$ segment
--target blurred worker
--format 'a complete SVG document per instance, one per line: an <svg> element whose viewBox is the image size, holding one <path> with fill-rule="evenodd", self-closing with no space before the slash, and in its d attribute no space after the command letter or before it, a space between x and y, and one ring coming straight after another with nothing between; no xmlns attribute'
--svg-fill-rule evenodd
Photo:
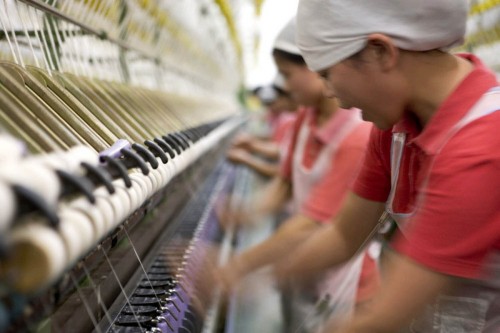
<svg viewBox="0 0 500 333"><path fill-rule="evenodd" d="M330 221L336 215L348 189L356 175L363 157L371 126L361 120L359 110L339 108L336 99L325 95L323 83L319 75L308 70L295 43L295 23L293 19L279 35L275 43L273 55L280 72L285 78L290 92L295 100L306 107L300 109L294 129L292 141L280 175L275 178L265 194L260 196L260 203L248 210L249 217L255 218L264 212L272 212L281 207L291 197L294 203L294 214L267 240L235 257L221 270L221 277L228 286L233 286L245 275L263 266L275 263L280 260L288 260L290 252L307 239L313 232L324 228L324 223ZM288 332L313 332L322 325L328 315L333 311L341 312L345 314L352 312L356 303L361 303L371 297L378 285L378 275L375 261L362 253L358 258L343 268L329 273L307 288L291 288L293 305L291 312L292 322ZM325 303L321 309L315 307L319 303ZM307 316L306 326L302 324Z"/></svg>
<svg viewBox="0 0 500 333"><path fill-rule="evenodd" d="M233 162L246 165L261 174L268 177L275 177L278 173L280 160L285 154L291 139L291 134L296 116L296 104L291 98L290 94L285 90L284 81L279 74L271 87L263 87L257 92L267 109L267 119L269 126L269 137L261 137L244 133L237 136L233 143L233 147L228 152L228 159Z"/></svg>
<svg viewBox="0 0 500 333"><path fill-rule="evenodd" d="M487 69L478 58L470 54L451 55L447 50L463 42L469 1L463 0L300 0L298 12L298 43L309 67L323 76L328 83L330 93L336 96L343 107L357 107L362 109L363 118L374 123L378 128L373 130L363 167L357 180L335 221L328 229L314 235L277 270L278 274L305 273L309 275L345 261L355 253L376 226L380 216L385 211L397 222L401 231L393 241L393 248L380 292L366 312L358 313L353 321L340 328L331 327L327 332L398 332L405 328L412 332L450 332L457 333L500 332L500 149L500 111L500 91L494 74Z"/></svg>

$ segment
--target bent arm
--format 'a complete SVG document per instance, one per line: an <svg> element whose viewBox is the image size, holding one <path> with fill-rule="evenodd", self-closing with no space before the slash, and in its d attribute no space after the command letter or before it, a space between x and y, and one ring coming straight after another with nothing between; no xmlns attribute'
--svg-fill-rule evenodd
<svg viewBox="0 0 500 333"><path fill-rule="evenodd" d="M295 215L282 224L280 228L270 237L261 243L247 250L233 258L228 265L229 269L232 266L238 270L237 275L241 277L249 273L267 265L272 264L282 259L287 258L289 254L315 231L323 227L319 223L303 215Z"/></svg>
<svg viewBox="0 0 500 333"><path fill-rule="evenodd" d="M276 233L263 242L239 255L239 260L244 263L247 273L255 270L266 265L274 263L278 260L284 258L315 231L322 227L319 223L303 215L296 215L283 223Z"/></svg>
<svg viewBox="0 0 500 333"><path fill-rule="evenodd" d="M225 208L222 207L218 209L219 220L223 226L236 225L236 226L257 224L261 222L265 216L279 212L285 205L291 196L291 183L280 177L275 177L269 184L252 196L252 197L246 205L237 209L232 209L227 207L227 199L225 202Z"/></svg>
<svg viewBox="0 0 500 333"><path fill-rule="evenodd" d="M285 205L291 197L292 191L292 186L290 182L285 179L281 177L277 176L260 192L255 195L253 205L253 213L259 215L267 215L276 213L283 209Z"/></svg>
<svg viewBox="0 0 500 333"><path fill-rule="evenodd" d="M250 150L253 152L265 157L269 159L278 160L279 160L280 156L280 150L278 144L272 141L267 140L255 139L250 143Z"/></svg>
<svg viewBox="0 0 500 333"><path fill-rule="evenodd" d="M283 278L289 276L293 276L305 280L312 278L324 270L333 266L338 265L346 261L354 255L363 245L366 240L377 225L379 218L384 210L384 204L379 202L371 201L360 197L353 193L349 193L339 213L334 221L325 227L311 235L293 254L289 255L286 261L281 262L276 266L275 271L278 278Z"/></svg>
<svg viewBox="0 0 500 333"><path fill-rule="evenodd" d="M387 270L382 288L368 308L355 316L350 324L341 329L327 329L322 333L380 333L399 332L410 324L413 318L418 317L425 309L427 305L432 304L441 292L448 291L454 287L456 282L454 278L431 270L400 254L392 253L388 259Z"/></svg>
<svg viewBox="0 0 500 333"><path fill-rule="evenodd" d="M240 163L247 166L262 175L266 177L273 177L279 174L279 165L275 162L269 162L253 156L249 155L241 159Z"/></svg>

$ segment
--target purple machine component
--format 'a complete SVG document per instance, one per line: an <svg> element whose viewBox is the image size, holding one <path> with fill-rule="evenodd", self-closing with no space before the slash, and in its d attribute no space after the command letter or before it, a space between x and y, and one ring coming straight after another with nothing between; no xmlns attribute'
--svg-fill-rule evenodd
<svg viewBox="0 0 500 333"><path fill-rule="evenodd" d="M185 316L185 314L188 308L188 303L182 301L180 297L175 293L167 302L167 306L168 310L164 314L164 316L171 325L175 333L182 326L182 322Z"/></svg>
<svg viewBox="0 0 500 333"><path fill-rule="evenodd" d="M130 142L124 139L119 139L110 147L99 153L99 158L101 162L104 162L104 157L107 156L114 158L118 158L122 155L121 151L122 149L126 149L130 150L131 146Z"/></svg>
<svg viewBox="0 0 500 333"><path fill-rule="evenodd" d="M166 322L162 322L158 324L157 327L158 328L163 332L161 333L167 333L172 332L172 331Z"/></svg>
<svg viewBox="0 0 500 333"><path fill-rule="evenodd" d="M163 316L165 319L166 323L164 323L166 327L167 330L165 331L168 333L177 333L180 326L178 323L181 320L179 319L175 319L173 315L167 312ZM163 329L163 327L160 328Z"/></svg>

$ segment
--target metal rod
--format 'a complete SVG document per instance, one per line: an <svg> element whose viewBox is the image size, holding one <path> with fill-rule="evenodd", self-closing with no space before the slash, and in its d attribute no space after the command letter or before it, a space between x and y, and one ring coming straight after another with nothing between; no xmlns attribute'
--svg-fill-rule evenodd
<svg viewBox="0 0 500 333"><path fill-rule="evenodd" d="M106 39L114 43L127 50L132 50L152 59L160 59L155 55L151 54L143 49L135 47L119 39L108 36L107 31L95 29L88 25L78 21L68 16L57 9L38 0L18 0L24 3L64 20L78 26L84 30L100 37L101 38Z"/></svg>

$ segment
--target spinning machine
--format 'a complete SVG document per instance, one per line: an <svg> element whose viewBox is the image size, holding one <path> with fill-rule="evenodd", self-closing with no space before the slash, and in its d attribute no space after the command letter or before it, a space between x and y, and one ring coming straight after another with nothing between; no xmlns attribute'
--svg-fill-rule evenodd
<svg viewBox="0 0 500 333"><path fill-rule="evenodd" d="M219 229L213 206L229 191L246 191L248 174L224 162L223 155L226 143L244 120L237 99L241 78L240 47L229 2L208 0L190 1L132 0L1 0L0 8L0 332L209 332L217 330L218 297L205 272L210 266L226 257L231 246L230 237Z"/></svg>

